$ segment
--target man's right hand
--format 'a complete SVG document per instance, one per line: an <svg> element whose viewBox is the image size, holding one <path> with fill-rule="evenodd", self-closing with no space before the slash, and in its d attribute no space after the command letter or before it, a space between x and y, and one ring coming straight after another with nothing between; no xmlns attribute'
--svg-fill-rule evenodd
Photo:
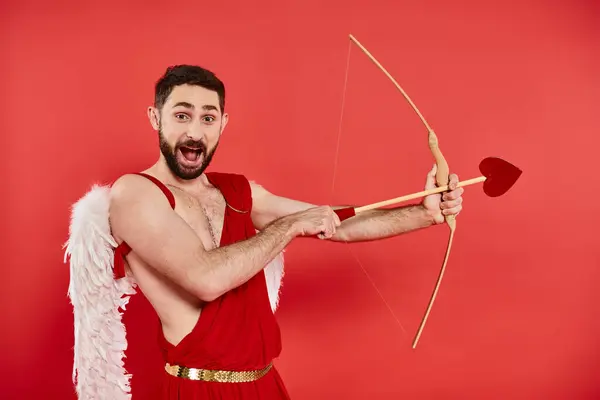
<svg viewBox="0 0 600 400"><path fill-rule="evenodd" d="M338 216L330 206L319 206L310 208L304 211L298 212L285 217L283 219L292 224L292 227L297 236L311 236L318 235L319 238L324 239L329 239L335 234L336 228L340 226L341 222Z"/></svg>

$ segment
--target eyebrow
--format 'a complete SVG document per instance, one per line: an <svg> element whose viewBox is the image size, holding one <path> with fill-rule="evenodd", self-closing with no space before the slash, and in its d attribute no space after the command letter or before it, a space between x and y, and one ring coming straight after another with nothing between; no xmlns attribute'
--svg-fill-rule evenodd
<svg viewBox="0 0 600 400"><path fill-rule="evenodd" d="M195 109L195 106L192 104L188 102L178 102L173 106L174 108L179 106L184 107L190 109ZM212 105L203 105L202 108L203 110L208 111L213 111L211 110L217 111L219 110L216 106Z"/></svg>

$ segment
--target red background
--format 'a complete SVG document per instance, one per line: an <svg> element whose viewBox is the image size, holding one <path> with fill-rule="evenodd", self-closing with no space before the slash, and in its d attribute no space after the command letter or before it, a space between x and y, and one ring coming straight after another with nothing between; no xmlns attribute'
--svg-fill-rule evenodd
<svg viewBox="0 0 600 400"><path fill-rule="evenodd" d="M226 82L231 119L212 169L243 173L277 193L319 203L366 203L420 190L432 162L422 125L394 87L356 47L352 46L335 191L330 194L349 43L348 34L353 33L400 81L437 132L451 169L464 179L478 175L478 161L487 156L501 156L525 170L520 182L503 198L488 199L477 185L468 188L445 281L416 352L409 348L442 261L447 235L443 226L384 241L347 246L308 240L294 242L288 252L287 273L279 317L285 347L277 364L294 399L392 399L599 399L600 343L597 230L598 177L595 169L600 124L594 114L600 103L599 6L597 1L491 1L359 2L306 0L302 1L154 3L131 5L3 1L0 11L2 38L0 128L4 153L2 164L2 314L0 390L4 399L71 399L72 310L67 298L68 272L61 247L67 237L70 207L95 181L108 182L120 174L143 169L158 157L157 139L145 116L145 107L152 102L153 84L168 64L196 63L214 70ZM128 362L139 399L144 389L135 383L161 362L155 352L156 320L144 299L138 294L127 316L131 347ZM352 255L356 255L403 325L398 325Z"/></svg>

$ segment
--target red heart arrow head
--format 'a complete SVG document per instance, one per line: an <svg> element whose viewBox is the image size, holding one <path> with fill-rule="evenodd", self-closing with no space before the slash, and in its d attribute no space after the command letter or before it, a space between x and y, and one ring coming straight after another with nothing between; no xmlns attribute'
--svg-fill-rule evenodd
<svg viewBox="0 0 600 400"><path fill-rule="evenodd" d="M479 168L482 174L487 178L484 182L483 189L486 194L491 197L497 197L504 194L514 185L523 172L518 168L504 160L496 157L488 157L481 161Z"/></svg>

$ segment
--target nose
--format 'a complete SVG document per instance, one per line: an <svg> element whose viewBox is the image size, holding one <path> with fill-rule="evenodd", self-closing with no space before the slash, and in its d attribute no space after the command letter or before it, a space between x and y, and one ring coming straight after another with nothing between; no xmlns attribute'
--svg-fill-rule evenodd
<svg viewBox="0 0 600 400"><path fill-rule="evenodd" d="M198 140L205 139L205 128L201 122L199 121L195 121L188 125L189 129L188 128L187 136L194 140Z"/></svg>

